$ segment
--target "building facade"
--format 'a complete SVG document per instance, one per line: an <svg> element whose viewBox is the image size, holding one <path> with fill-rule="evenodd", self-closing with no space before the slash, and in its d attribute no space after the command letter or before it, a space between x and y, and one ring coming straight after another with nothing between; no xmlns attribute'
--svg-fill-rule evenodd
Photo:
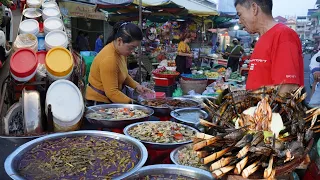
<svg viewBox="0 0 320 180"><path fill-rule="evenodd" d="M300 39L304 40L305 39L312 39L311 30L311 21L309 17L307 16L297 16L296 23L296 31L298 34L300 38Z"/></svg>

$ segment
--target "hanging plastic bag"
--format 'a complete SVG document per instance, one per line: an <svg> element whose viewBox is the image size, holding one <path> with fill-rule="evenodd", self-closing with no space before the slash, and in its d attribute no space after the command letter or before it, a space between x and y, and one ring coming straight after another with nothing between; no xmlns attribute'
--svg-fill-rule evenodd
<svg viewBox="0 0 320 180"><path fill-rule="evenodd" d="M313 106L320 105L320 83L318 82L315 87L315 91L310 100L309 105Z"/></svg>

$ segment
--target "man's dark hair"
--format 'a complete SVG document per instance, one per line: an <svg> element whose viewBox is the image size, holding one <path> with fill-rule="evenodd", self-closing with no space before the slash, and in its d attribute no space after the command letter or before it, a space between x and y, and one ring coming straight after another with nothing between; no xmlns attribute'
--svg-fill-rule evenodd
<svg viewBox="0 0 320 180"><path fill-rule="evenodd" d="M247 8L250 8L251 3L254 2L261 8L264 13L268 15L272 15L273 1L271 0L235 0L235 4L234 2L235 8L238 4L239 5L243 6Z"/></svg>

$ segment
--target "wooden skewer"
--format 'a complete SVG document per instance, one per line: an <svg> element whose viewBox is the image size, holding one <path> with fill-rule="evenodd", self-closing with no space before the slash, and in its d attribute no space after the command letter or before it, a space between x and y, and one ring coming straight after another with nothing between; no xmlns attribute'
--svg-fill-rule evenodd
<svg viewBox="0 0 320 180"><path fill-rule="evenodd" d="M214 136L203 133L199 133L199 131L196 135L197 138L202 139L207 139L205 140L213 138Z"/></svg>
<svg viewBox="0 0 320 180"><path fill-rule="evenodd" d="M204 140L193 145L193 150L196 151L203 148L203 147L208 146L216 142L220 139L222 138L219 137L214 137L207 140Z"/></svg>
<svg viewBox="0 0 320 180"><path fill-rule="evenodd" d="M235 166L229 166L225 167L218 169L213 172L212 173L212 174L215 179L219 179L227 173L233 169L234 169Z"/></svg>
<svg viewBox="0 0 320 180"><path fill-rule="evenodd" d="M250 147L250 144L248 144L242 148L238 153L237 156L238 158L242 158L242 157L246 156L249 151Z"/></svg>
<svg viewBox="0 0 320 180"><path fill-rule="evenodd" d="M211 163L210 170L211 171L213 171L221 168L227 165L236 158L232 157L225 157L227 158L222 158L214 163L212 165Z"/></svg>
<svg viewBox="0 0 320 180"><path fill-rule="evenodd" d="M312 130L319 129L320 127L320 125L316 126L315 125L312 129Z"/></svg>
<svg viewBox="0 0 320 180"><path fill-rule="evenodd" d="M192 138L194 144L199 142L203 141L203 139L195 138L196 137Z"/></svg>
<svg viewBox="0 0 320 180"><path fill-rule="evenodd" d="M243 178L247 178L256 171L257 171L257 168L258 170L260 164L258 163L261 161L258 161L254 162L254 163L250 165L246 168L243 170L242 175Z"/></svg>
<svg viewBox="0 0 320 180"><path fill-rule="evenodd" d="M200 118L200 124L207 127L215 127L216 125L212 123Z"/></svg>
<svg viewBox="0 0 320 180"><path fill-rule="evenodd" d="M270 177L272 173L273 168L272 170L273 162L273 156L270 157L272 158L270 158L268 167L264 170L264 178L266 179Z"/></svg>
<svg viewBox="0 0 320 180"><path fill-rule="evenodd" d="M248 156L246 156L246 157L241 160L241 161L236 164L236 168L234 169L234 173L238 175L241 174L241 173L243 169L246 165L248 161Z"/></svg>
<svg viewBox="0 0 320 180"><path fill-rule="evenodd" d="M214 161L222 156L231 150L233 147L230 147L226 148L218 152L216 152L202 159L201 160L201 161L203 164L207 164L213 161Z"/></svg>
<svg viewBox="0 0 320 180"><path fill-rule="evenodd" d="M319 129L315 131L313 132L315 133L320 133L320 129Z"/></svg>

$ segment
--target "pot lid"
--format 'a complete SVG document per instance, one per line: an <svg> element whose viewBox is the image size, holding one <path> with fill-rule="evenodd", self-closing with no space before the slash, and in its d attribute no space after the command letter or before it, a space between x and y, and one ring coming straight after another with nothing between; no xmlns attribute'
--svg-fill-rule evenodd
<svg viewBox="0 0 320 180"><path fill-rule="evenodd" d="M18 77L26 77L32 75L35 70L36 70L38 63L37 57L35 53L32 50L28 49L20 49L13 54L10 60L10 70L12 74Z"/></svg>
<svg viewBox="0 0 320 180"><path fill-rule="evenodd" d="M78 87L71 82L72 81L64 80L58 80L51 84L47 92L46 97L46 105L47 105L51 104L53 116L61 121L69 122L75 120L82 112L84 106L83 99L82 95Z"/></svg>
<svg viewBox="0 0 320 180"><path fill-rule="evenodd" d="M60 30L55 30L50 32L46 35L45 40L45 41L50 47L63 46L66 44L67 44L68 40L67 34L64 31Z"/></svg>
<svg viewBox="0 0 320 180"><path fill-rule="evenodd" d="M49 8L45 8L43 11L44 14L48 16L56 16L60 15L60 12L57 8L53 7L47 7Z"/></svg>
<svg viewBox="0 0 320 180"><path fill-rule="evenodd" d="M52 49L46 54L46 58L45 62L47 71L51 74L55 76L62 77L67 75L72 71L73 65L73 58L69 50L66 49L62 47L57 47Z"/></svg>
<svg viewBox="0 0 320 180"><path fill-rule="evenodd" d="M33 19L28 19L23 21L22 21L19 26L20 31L27 32L27 33L31 33L35 32L39 29L39 25L38 21L37 21Z"/></svg>

